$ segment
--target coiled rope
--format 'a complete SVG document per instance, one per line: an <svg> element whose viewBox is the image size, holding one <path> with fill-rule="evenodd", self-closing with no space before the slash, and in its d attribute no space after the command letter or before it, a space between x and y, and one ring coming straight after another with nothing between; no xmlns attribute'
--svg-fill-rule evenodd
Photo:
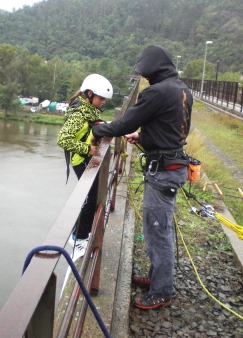
<svg viewBox="0 0 243 338"><path fill-rule="evenodd" d="M240 239L243 239L243 227L240 225L238 225L221 214L216 212L212 212L216 219L217 218L219 222L223 224L236 233ZM198 201L197 200L193 194L189 193L182 187L181 190L190 207L192 208L192 206L189 200L189 196L190 197L192 198L202 206L204 205ZM196 215L198 215L197 213Z"/></svg>
<svg viewBox="0 0 243 338"><path fill-rule="evenodd" d="M230 229L234 231L238 236L241 239L243 239L243 227L239 225L238 225L227 218L221 214L220 214L216 212L214 215L218 220L218 221L226 226Z"/></svg>

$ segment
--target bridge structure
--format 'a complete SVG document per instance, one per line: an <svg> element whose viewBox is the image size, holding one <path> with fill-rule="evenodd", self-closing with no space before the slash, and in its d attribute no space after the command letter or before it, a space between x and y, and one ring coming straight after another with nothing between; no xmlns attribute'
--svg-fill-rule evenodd
<svg viewBox="0 0 243 338"><path fill-rule="evenodd" d="M122 170L122 155L124 151L124 145L120 138L113 139L105 137L64 207L43 243L39 243L41 250L34 253L26 265L20 280L7 302L0 313L1 338L17 338L86 337L110 337L123 338L128 336L127 331L129 324L130 288L132 268L132 261L134 226L134 213L127 203L127 190L124 178L117 187L118 177ZM79 216L81 208L96 176L99 176L99 183L97 203L97 209L87 250L85 256L77 261L75 265L89 295L92 295L92 301L108 334L103 332L99 321L95 319L88 302L77 281L71 275L57 305L56 297L57 289L57 278L55 270L75 223ZM127 108L135 103L138 95L139 77L132 76L128 78L132 85L131 93L124 97L122 108L116 110L115 118L120 118L125 112ZM126 151L128 156L126 162L127 172L129 172L132 149L128 144ZM232 246L238 250L239 244L233 233ZM240 259L243 263L242 251L240 247ZM60 247L60 251L55 251L50 248ZM230 239L232 234L226 229L227 234Z"/></svg>

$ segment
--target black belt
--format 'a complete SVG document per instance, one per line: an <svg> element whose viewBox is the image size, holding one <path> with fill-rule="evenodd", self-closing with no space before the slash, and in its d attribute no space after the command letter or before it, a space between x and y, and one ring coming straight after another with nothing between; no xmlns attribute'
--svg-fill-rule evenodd
<svg viewBox="0 0 243 338"><path fill-rule="evenodd" d="M160 149L152 151L146 151L145 154L146 157L153 155L166 154L172 154L176 152L183 151L183 147L179 147L181 148L166 150Z"/></svg>

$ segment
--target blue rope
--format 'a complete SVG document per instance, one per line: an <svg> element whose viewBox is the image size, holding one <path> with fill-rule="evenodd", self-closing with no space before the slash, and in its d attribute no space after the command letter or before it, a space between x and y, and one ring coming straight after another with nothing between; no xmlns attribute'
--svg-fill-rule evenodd
<svg viewBox="0 0 243 338"><path fill-rule="evenodd" d="M41 246L37 247L30 251L30 252L26 258L22 272L22 275L28 266L33 256L40 251L44 251L48 250L51 251L56 251L62 254L66 259L71 268L74 275L91 309L98 323L106 338L112 338L107 329L94 304L85 286L83 281L80 276L77 269L68 253L62 248L57 246L45 245L47 246Z"/></svg>

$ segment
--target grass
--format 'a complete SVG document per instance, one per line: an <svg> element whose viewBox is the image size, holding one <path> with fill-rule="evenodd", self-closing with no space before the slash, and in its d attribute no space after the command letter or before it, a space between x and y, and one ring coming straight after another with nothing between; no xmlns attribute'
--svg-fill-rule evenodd
<svg viewBox="0 0 243 338"><path fill-rule="evenodd" d="M47 124L58 125L62 125L64 121L64 117L65 116L61 115L46 113L39 113L41 112L35 113L31 113L27 110L22 110L16 113L8 113L7 119L9 120L26 121L38 123ZM3 112L0 112L0 118L3 120L4 116Z"/></svg>
<svg viewBox="0 0 243 338"><path fill-rule="evenodd" d="M243 148L243 122L237 119L228 116L208 108L201 103L195 102L193 108L192 120L193 124L197 126L200 130L216 147L222 151L228 156L236 163L239 168L243 169L243 164L242 157L241 153Z"/></svg>
<svg viewBox="0 0 243 338"><path fill-rule="evenodd" d="M114 116L115 114L114 109L109 109L111 110L106 110L100 114L101 119L105 121L112 121L114 120Z"/></svg>
<svg viewBox="0 0 243 338"><path fill-rule="evenodd" d="M29 113L31 112L24 110L22 110L14 114L13 113L9 113L7 119L12 120L24 121L28 121L38 123L47 124L58 125L62 125L64 122L64 115L58 115L54 112L53 114L44 112L42 113ZM107 110L100 114L101 119L105 121L113 121L114 119L114 109L110 109L112 110ZM0 119L4 119L4 113L0 111Z"/></svg>
<svg viewBox="0 0 243 338"><path fill-rule="evenodd" d="M206 173L208 180L202 177L196 185L202 189L202 188L205 183L215 183L220 187L227 187L222 189L223 195L230 195L236 197L224 196L223 199L228 208L239 225L243 225L243 200L239 198L240 196L234 189L241 188L239 183L232 173L232 168L224 164L222 160L215 156L208 146L206 145L199 132L192 130L188 138L188 144L186 147L186 152L190 155L199 159L202 163L202 171ZM243 165L241 152L243 148L243 139L240 133L243 129L243 122L218 113L214 111L209 110L204 104L196 102L193 109L192 121L194 126L213 143L216 147L233 160L239 169L243 170Z"/></svg>

